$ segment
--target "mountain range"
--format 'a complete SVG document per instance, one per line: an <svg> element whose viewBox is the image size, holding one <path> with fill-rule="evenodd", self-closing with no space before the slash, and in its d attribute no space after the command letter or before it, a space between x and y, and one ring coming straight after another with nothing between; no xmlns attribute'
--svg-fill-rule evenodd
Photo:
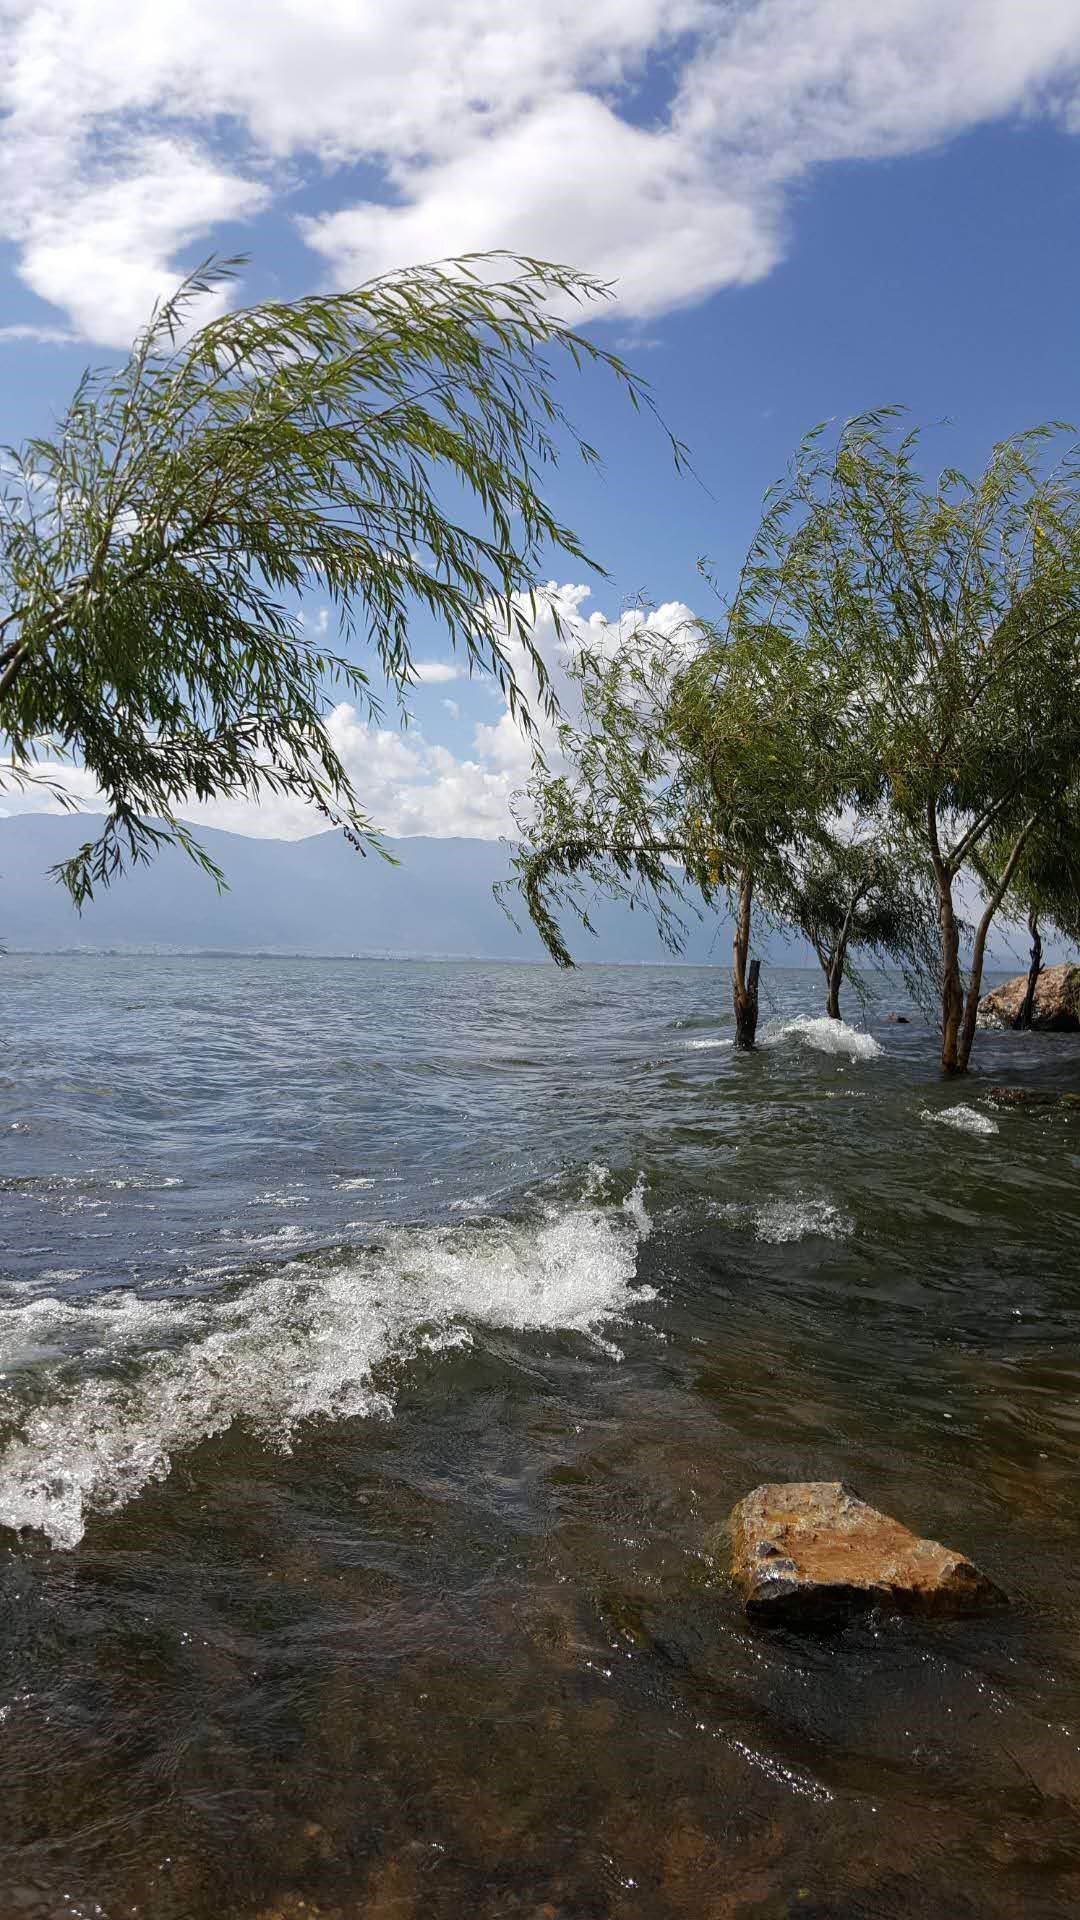
<svg viewBox="0 0 1080 1920"><path fill-rule="evenodd" d="M493 895L493 886L508 877L511 855L506 843L481 839L412 837L384 841L397 866L370 854L362 859L335 830L296 840L256 838L198 826L197 836L226 875L228 890L219 895L212 881L175 847L102 889L80 916L49 870L95 832L100 816L22 814L0 818L0 945L11 951L225 952L431 958L442 957L536 961L545 953L522 908L515 926ZM566 926L575 960L638 963L671 960L647 914L599 899L589 907L596 938L571 923ZM699 922L688 914L689 934L682 959L693 964L728 964L731 922L716 915ZM761 929L755 947L768 964L816 965L810 946ZM1016 972L1028 964L1024 932L998 927L988 962ZM1057 942L1048 942L1046 960L1065 957Z"/></svg>
<svg viewBox="0 0 1080 1920"><path fill-rule="evenodd" d="M337 831L322 832L300 840L257 839L199 826L197 836L226 875L228 890L223 893L178 849L166 849L151 865L138 867L100 892L80 916L49 870L93 834L100 821L87 814L0 816L0 941L9 951L210 951L537 960L544 950L522 911L515 927L492 894L493 885L508 876L511 855L506 844L481 839L411 837L384 842L400 865L357 854ZM571 946L581 960L644 962L669 958L647 916L607 902L596 903L596 939L578 929ZM726 929L714 921L693 927L685 958L696 962L727 961ZM776 958L797 958L776 942Z"/></svg>

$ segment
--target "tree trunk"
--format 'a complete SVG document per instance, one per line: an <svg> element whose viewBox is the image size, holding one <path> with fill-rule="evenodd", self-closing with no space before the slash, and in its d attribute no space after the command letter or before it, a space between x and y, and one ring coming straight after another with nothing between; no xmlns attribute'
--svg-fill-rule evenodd
<svg viewBox="0 0 1080 1920"><path fill-rule="evenodd" d="M1028 930L1032 937L1031 958L1025 995L1016 1024L1021 1031L1032 1031L1035 995L1038 981L1042 968L1042 945L1037 913L1033 908L1028 919Z"/></svg>
<svg viewBox="0 0 1080 1920"><path fill-rule="evenodd" d="M938 879L939 905L938 913L942 947L942 1031L941 1068L947 1074L958 1074L966 1069L966 1055L961 1062L961 1029L964 1011L964 991L959 956L960 949L959 934L953 902L951 876L943 870Z"/></svg>
<svg viewBox="0 0 1080 1920"><path fill-rule="evenodd" d="M738 897L733 934L732 965L733 1004L735 1019L735 1046L742 1051L754 1048L758 1016L758 990L760 960L749 961L752 910L753 876L747 868L740 873Z"/></svg>
<svg viewBox="0 0 1080 1920"><path fill-rule="evenodd" d="M735 993L735 1016L736 1026L735 1047L741 1050L753 1050L755 1043L759 1011L758 987L761 961L756 958L750 962L742 994Z"/></svg>
<svg viewBox="0 0 1080 1920"><path fill-rule="evenodd" d="M1039 816L1032 815L1018 834L1001 875L978 924L973 950L966 1001L959 1038L956 1071L963 1072L967 1070L976 1029L986 944L992 920L1001 904L1030 834Z"/></svg>
<svg viewBox="0 0 1080 1920"><path fill-rule="evenodd" d="M840 990L843 981L850 927L856 902L853 902L826 970L827 988L827 1016L838 1021L841 1019L840 1006Z"/></svg>
<svg viewBox="0 0 1080 1920"><path fill-rule="evenodd" d="M842 967L832 967L827 974L827 1017L839 1021L841 1017L840 1010L840 988L842 977Z"/></svg>
<svg viewBox="0 0 1080 1920"><path fill-rule="evenodd" d="M952 895L953 873L944 861L940 846L935 801L927 801L927 831L938 901L938 920L941 943L941 1011L942 1035L940 1063L943 1073L954 1074L963 1071L960 1062L960 1035L964 1009L963 983L959 959L959 935Z"/></svg>

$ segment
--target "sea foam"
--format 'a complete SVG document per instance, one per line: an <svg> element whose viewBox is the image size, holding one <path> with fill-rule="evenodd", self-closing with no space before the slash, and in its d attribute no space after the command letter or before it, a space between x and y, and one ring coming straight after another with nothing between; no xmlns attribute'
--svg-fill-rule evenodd
<svg viewBox="0 0 1080 1920"><path fill-rule="evenodd" d="M798 1015L778 1023L770 1023L762 1035L762 1045L776 1046L788 1040L794 1040L827 1054L844 1055L856 1060L870 1060L882 1056L884 1049L871 1034L852 1027L842 1020L834 1020L825 1016Z"/></svg>
<svg viewBox="0 0 1080 1920"><path fill-rule="evenodd" d="M927 1122L950 1126L954 1129L977 1135L987 1136L996 1134L999 1130L997 1122L991 1117L968 1105L961 1104L936 1110L924 1109L921 1116Z"/></svg>
<svg viewBox="0 0 1080 1920"><path fill-rule="evenodd" d="M20 1354L101 1357L110 1371L123 1364L127 1379L98 1375L65 1385L72 1361L46 1376L47 1397L26 1408L0 1458L0 1525L40 1530L57 1549L77 1546L92 1512L119 1509L151 1483L166 1478L175 1455L241 1421L270 1446L289 1452L298 1428L312 1417L391 1416L394 1384L383 1375L387 1363L467 1344L475 1326L576 1332L615 1359L621 1357L603 1333L654 1292L635 1283L637 1246L650 1227L639 1182L620 1207L585 1201L566 1207L546 1206L532 1223L394 1230L378 1248L295 1262L227 1297L148 1302L118 1291L84 1304L52 1298L0 1311L0 1346L10 1367Z"/></svg>
<svg viewBox="0 0 1080 1920"><path fill-rule="evenodd" d="M750 1226L758 1239L769 1244L790 1244L809 1237L836 1239L849 1237L854 1230L852 1220L830 1200L797 1195L789 1198L776 1198L757 1206L729 1202L718 1210L735 1224Z"/></svg>

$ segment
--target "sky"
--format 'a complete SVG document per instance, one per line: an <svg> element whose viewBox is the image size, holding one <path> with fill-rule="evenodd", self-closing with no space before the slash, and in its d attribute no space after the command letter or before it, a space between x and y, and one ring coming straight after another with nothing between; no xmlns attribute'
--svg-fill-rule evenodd
<svg viewBox="0 0 1080 1920"><path fill-rule="evenodd" d="M671 623L711 609L699 558L730 581L752 532L761 495L807 426L894 401L932 428L942 463L976 467L997 438L1049 417L1077 419L1080 234L1080 0L543 0L159 0L138 9L117 0L0 0L0 368L7 444L49 427L83 369L120 351L161 294L208 253L249 255L237 298L292 297L467 250L509 247L564 261L614 283L614 302L592 331L649 379L664 420L691 448L696 477L675 475L658 429L634 414L609 380L567 373L561 395L605 461L599 474L566 467L552 484L554 502L604 566L606 577L552 567L560 607L571 622L616 623L642 601ZM499 835L508 830L508 798L527 776L530 755L492 686L463 677L446 644L418 628L411 728L373 727L343 704L330 727L372 818L389 833ZM192 816L236 831L297 837L319 824L290 799L190 808ZM554 622L542 612L537 640L557 666ZM5 790L0 811L43 806ZM67 783L91 805L95 797L76 769ZM318 627L325 609L296 609Z"/></svg>

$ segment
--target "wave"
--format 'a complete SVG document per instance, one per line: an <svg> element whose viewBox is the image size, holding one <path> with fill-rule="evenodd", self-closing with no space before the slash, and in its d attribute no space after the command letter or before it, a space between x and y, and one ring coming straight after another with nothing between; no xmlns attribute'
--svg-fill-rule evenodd
<svg viewBox="0 0 1080 1920"><path fill-rule="evenodd" d="M799 1015L768 1026L762 1036L762 1045L775 1046L791 1038L827 1054L846 1055L855 1060L868 1060L880 1057L884 1051L880 1043L869 1033L852 1027L842 1020L834 1020L825 1016Z"/></svg>
<svg viewBox="0 0 1080 1920"><path fill-rule="evenodd" d="M968 1105L960 1104L955 1106L936 1110L927 1108L922 1111L921 1118L928 1122L949 1126L955 1129L977 1135L988 1136L999 1132L998 1123L991 1117Z"/></svg>
<svg viewBox="0 0 1080 1920"><path fill-rule="evenodd" d="M0 1459L0 1526L41 1531L55 1548L75 1548L92 1513L118 1509L169 1472L173 1456L241 1421L268 1445L288 1453L298 1428L310 1418L391 1417L394 1387L381 1375L387 1363L470 1343L474 1326L575 1332L616 1360L622 1356L604 1334L633 1308L655 1297L653 1289L635 1284L638 1243L650 1229L640 1180L621 1205L599 1205L590 1196L562 1209L547 1204L530 1223L394 1230L379 1247L296 1262L230 1296L162 1302L115 1291L84 1304L52 1298L0 1310L0 1365L62 1357L45 1377L48 1398L26 1406ZM87 1361L100 1358L114 1375L64 1383L76 1351ZM20 1378L41 1384L41 1372L29 1367ZM126 1366L131 1378L117 1380L116 1367Z"/></svg>
<svg viewBox="0 0 1080 1920"><path fill-rule="evenodd" d="M45 1174L37 1175L17 1175L0 1177L0 1192L36 1194L87 1194L102 1191L162 1191L182 1187L185 1182L179 1177L153 1173L138 1173L122 1176L109 1176L89 1171L82 1175Z"/></svg>
<svg viewBox="0 0 1080 1920"><path fill-rule="evenodd" d="M721 1206L718 1211L733 1222L751 1227L759 1240L772 1244L788 1244L813 1236L837 1239L849 1237L854 1231L853 1221L833 1203L823 1198L808 1198L800 1195L789 1199L773 1199L760 1206L731 1203Z"/></svg>

